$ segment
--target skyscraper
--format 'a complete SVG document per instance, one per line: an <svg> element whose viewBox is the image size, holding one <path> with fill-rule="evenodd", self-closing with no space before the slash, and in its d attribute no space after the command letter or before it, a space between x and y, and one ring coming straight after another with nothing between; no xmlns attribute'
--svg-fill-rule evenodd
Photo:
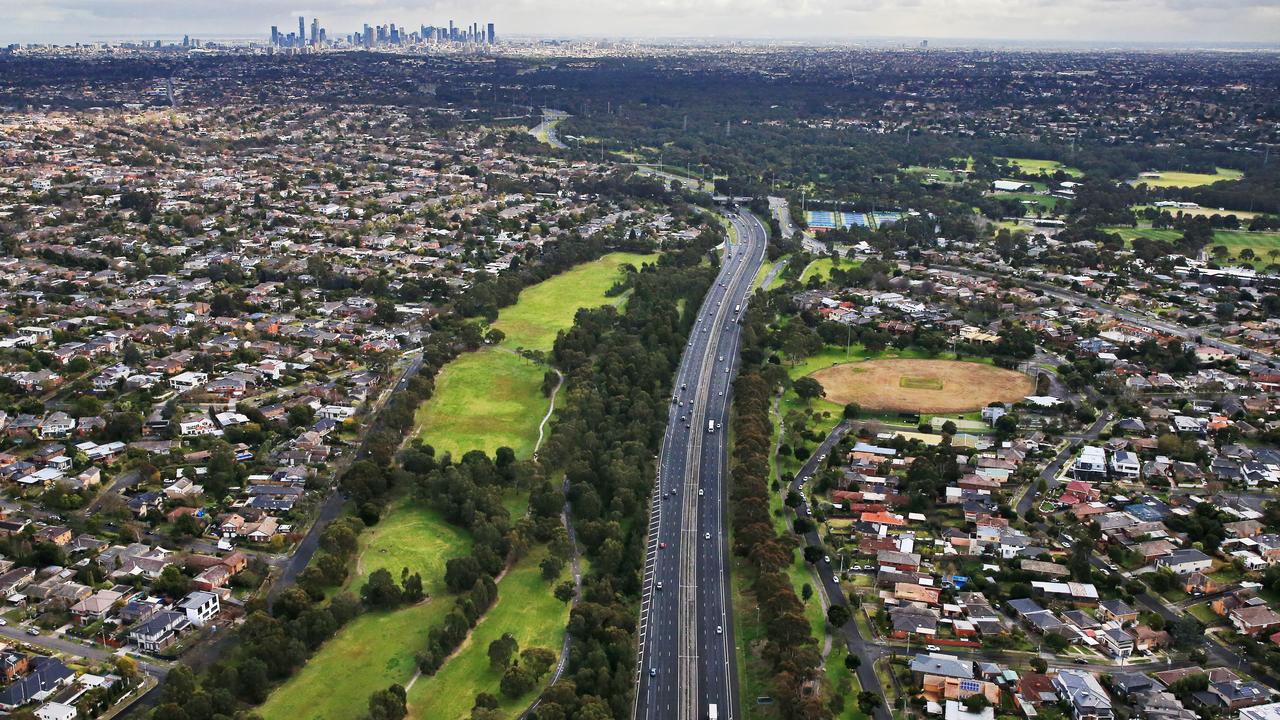
<svg viewBox="0 0 1280 720"><path fill-rule="evenodd" d="M364 24L363 29L363 46L369 49L372 45L372 32L371 28L368 24Z"/></svg>
<svg viewBox="0 0 1280 720"><path fill-rule="evenodd" d="M311 26L310 40L310 44L314 46L319 44L319 29L318 18L313 18Z"/></svg>
<svg viewBox="0 0 1280 720"><path fill-rule="evenodd" d="M297 45L300 47L304 45L306 41L305 20L303 16L299 16L298 21Z"/></svg>
<svg viewBox="0 0 1280 720"><path fill-rule="evenodd" d="M495 44L495 28L494 23L491 22L487 24L487 29L486 38L488 44Z"/></svg>
<svg viewBox="0 0 1280 720"><path fill-rule="evenodd" d="M279 31L278 26L273 25L271 28L271 45L276 46L280 44L280 35Z"/></svg>

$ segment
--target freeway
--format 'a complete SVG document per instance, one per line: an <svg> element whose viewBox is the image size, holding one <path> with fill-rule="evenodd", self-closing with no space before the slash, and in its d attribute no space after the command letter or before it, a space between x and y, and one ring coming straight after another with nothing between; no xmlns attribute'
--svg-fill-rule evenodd
<svg viewBox="0 0 1280 720"><path fill-rule="evenodd" d="M692 720L705 717L709 705L716 704L721 720L740 716L729 580L725 469L727 465L726 431L732 380L735 375L740 332L739 317L764 256L768 233L758 219L748 213L732 212L727 215L739 242L726 244L721 270L701 307L677 372L652 503L641 610L636 695L633 718Z"/></svg>

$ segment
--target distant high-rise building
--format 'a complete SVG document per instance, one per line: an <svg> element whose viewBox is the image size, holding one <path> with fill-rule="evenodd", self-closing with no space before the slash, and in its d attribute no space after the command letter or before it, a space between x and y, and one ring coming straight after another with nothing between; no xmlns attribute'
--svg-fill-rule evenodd
<svg viewBox="0 0 1280 720"><path fill-rule="evenodd" d="M318 18L313 18L311 25L310 40L310 45L317 45L319 42L319 29Z"/></svg>
<svg viewBox="0 0 1280 720"><path fill-rule="evenodd" d="M495 44L495 24L491 22L487 24L487 29L486 38L488 44Z"/></svg>
<svg viewBox="0 0 1280 720"><path fill-rule="evenodd" d="M365 23L363 31L363 44L365 48L371 48L373 39L371 27Z"/></svg>
<svg viewBox="0 0 1280 720"><path fill-rule="evenodd" d="M300 47L305 44L306 37L305 22L305 18L299 15L298 22L297 45Z"/></svg>

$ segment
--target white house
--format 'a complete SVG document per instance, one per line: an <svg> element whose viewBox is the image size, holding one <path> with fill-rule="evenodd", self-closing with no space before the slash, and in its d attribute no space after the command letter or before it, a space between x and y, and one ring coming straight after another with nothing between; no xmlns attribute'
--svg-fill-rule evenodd
<svg viewBox="0 0 1280 720"><path fill-rule="evenodd" d="M1075 479L1086 480L1105 480L1107 472L1106 452L1101 448L1094 446L1083 446L1072 467L1072 475Z"/></svg>
<svg viewBox="0 0 1280 720"><path fill-rule="evenodd" d="M347 406L331 405L326 405L317 410L317 417L325 419L330 419L339 422L354 416L356 412L355 408Z"/></svg>
<svg viewBox="0 0 1280 720"><path fill-rule="evenodd" d="M1141 461L1135 453L1128 451L1116 451L1112 457L1111 466L1113 473L1120 476L1137 478L1140 474L1141 470Z"/></svg>
<svg viewBox="0 0 1280 720"><path fill-rule="evenodd" d="M207 373L192 371L187 371L179 374L170 379L170 386L182 392L186 392L204 386L208 381L208 377Z"/></svg>
<svg viewBox="0 0 1280 720"><path fill-rule="evenodd" d="M220 610L219 598L216 594L205 591L193 591L185 597L178 603L178 607L192 624L200 627L217 615Z"/></svg>
<svg viewBox="0 0 1280 720"><path fill-rule="evenodd" d="M73 706L57 702L48 702L36 710L34 714L40 720L75 720L78 716L77 708Z"/></svg>
<svg viewBox="0 0 1280 720"><path fill-rule="evenodd" d="M179 431L182 436L194 436L216 434L219 430L212 420L206 416L200 415L191 415L179 422Z"/></svg>
<svg viewBox="0 0 1280 720"><path fill-rule="evenodd" d="M40 431L43 438L59 438L68 436L75 428L77 423L75 418L70 417L67 413L60 411L55 411L46 417L42 423Z"/></svg>

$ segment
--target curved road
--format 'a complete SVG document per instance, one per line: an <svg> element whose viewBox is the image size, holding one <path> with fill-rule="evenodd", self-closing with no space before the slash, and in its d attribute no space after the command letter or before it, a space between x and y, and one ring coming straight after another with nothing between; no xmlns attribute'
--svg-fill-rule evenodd
<svg viewBox="0 0 1280 720"><path fill-rule="evenodd" d="M656 720L695 720L705 717L709 705L716 704L720 720L740 717L729 576L725 470L727 463L726 430L732 381L735 374L740 331L738 319L764 256L768 233L758 219L744 211L727 214L740 242L727 245L720 274L706 297L677 372L652 506L641 609L636 698L632 717Z"/></svg>

